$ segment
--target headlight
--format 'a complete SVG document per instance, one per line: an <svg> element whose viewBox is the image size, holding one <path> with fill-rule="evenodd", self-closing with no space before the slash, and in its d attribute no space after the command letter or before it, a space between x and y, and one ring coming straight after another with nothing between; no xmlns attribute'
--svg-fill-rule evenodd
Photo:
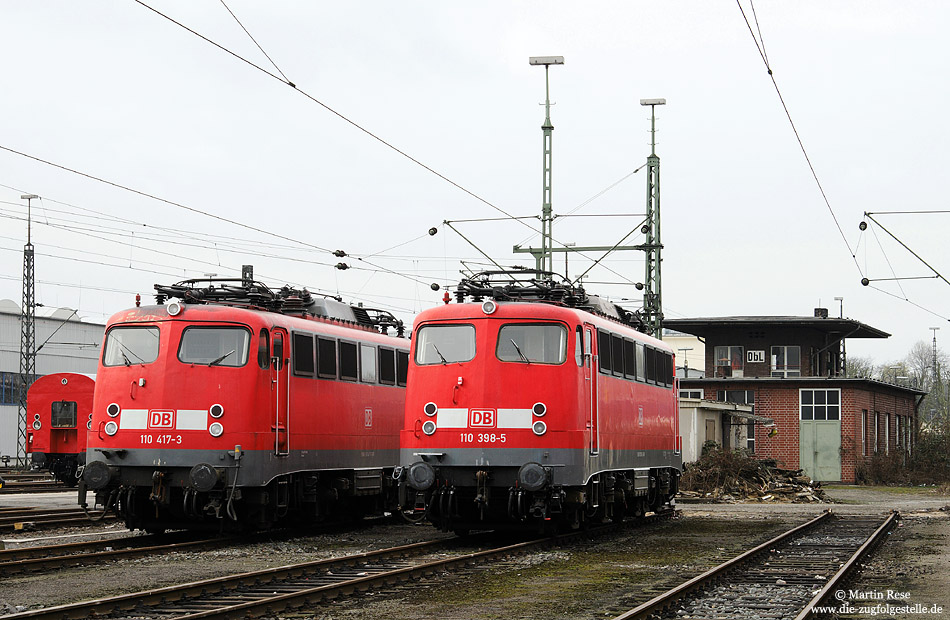
<svg viewBox="0 0 950 620"><path fill-rule="evenodd" d="M39 421L41 416L39 416L41 415L37 413L35 414L34 415L34 419L35 421Z"/></svg>
<svg viewBox="0 0 950 620"><path fill-rule="evenodd" d="M438 410L437 405L433 402L428 402L424 407L424 413L428 416L432 416L436 414Z"/></svg>
<svg viewBox="0 0 950 620"><path fill-rule="evenodd" d="M105 425L104 429L107 435L112 436L116 434L118 430L118 425L115 421L109 420Z"/></svg>
<svg viewBox="0 0 950 620"><path fill-rule="evenodd" d="M218 422L213 422L209 427L209 433L214 437L220 437L223 433L224 429L222 424Z"/></svg>
<svg viewBox="0 0 950 620"><path fill-rule="evenodd" d="M37 419L32 424L32 428L35 430L40 430L41 426L41 422Z"/></svg>
<svg viewBox="0 0 950 620"><path fill-rule="evenodd" d="M532 429L535 434L539 436L545 434L547 429L546 424L542 421L538 420L532 425Z"/></svg>
<svg viewBox="0 0 950 620"><path fill-rule="evenodd" d="M166 310L169 316L176 316L180 314L183 309L181 304L177 302L172 302L166 305Z"/></svg>
<svg viewBox="0 0 950 620"><path fill-rule="evenodd" d="M92 426L92 421L91 419L87 421L87 426L86 424L87 430L91 430Z"/></svg>
<svg viewBox="0 0 950 620"><path fill-rule="evenodd" d="M535 416L544 416L546 412L546 404L539 402L533 405L532 410Z"/></svg>
<svg viewBox="0 0 950 620"><path fill-rule="evenodd" d="M492 300L486 300L482 305L482 309L485 314L490 315L494 313L497 309L497 303Z"/></svg>
<svg viewBox="0 0 950 620"><path fill-rule="evenodd" d="M106 410L109 417L114 417L118 416L121 410L120 406L116 403L112 403L108 405Z"/></svg>
<svg viewBox="0 0 950 620"><path fill-rule="evenodd" d="M209 409L209 414L214 418L219 418L223 415L224 411L223 406L219 404L213 404Z"/></svg>
<svg viewBox="0 0 950 620"><path fill-rule="evenodd" d="M423 432L427 435L432 435L437 429L435 422L431 420L427 420L422 426Z"/></svg>

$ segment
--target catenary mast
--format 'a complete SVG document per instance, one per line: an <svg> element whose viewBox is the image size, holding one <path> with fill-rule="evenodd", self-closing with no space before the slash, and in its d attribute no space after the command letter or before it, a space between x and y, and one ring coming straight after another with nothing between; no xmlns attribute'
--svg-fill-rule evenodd
<svg viewBox="0 0 950 620"><path fill-rule="evenodd" d="M27 241L23 251L23 268L21 316L20 369L20 382L17 430L17 464L21 467L26 467L27 427L27 392L35 376L35 306L34 283L34 250L31 240L31 201L40 197L34 194L27 194L20 197L28 202L27 233Z"/></svg>

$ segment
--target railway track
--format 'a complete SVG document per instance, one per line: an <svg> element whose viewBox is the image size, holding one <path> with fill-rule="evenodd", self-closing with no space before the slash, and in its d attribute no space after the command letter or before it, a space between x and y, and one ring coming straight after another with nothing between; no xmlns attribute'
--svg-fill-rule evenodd
<svg viewBox="0 0 950 620"><path fill-rule="evenodd" d="M239 618L272 615L344 596L352 596L436 573L461 570L474 565L483 565L509 557L565 543L578 538L615 531L624 525L614 524L581 532L498 545L489 535L433 540L336 558L320 560L217 578L107 598L25 612L5 617L4 620L40 620L76 618L121 618L132 616L144 618L190 620L217 618ZM653 516L648 522L669 518L673 513Z"/></svg>
<svg viewBox="0 0 950 620"><path fill-rule="evenodd" d="M77 491L75 487L69 487L60 481L52 480L38 480L6 481L0 492L3 494L34 493Z"/></svg>
<svg viewBox="0 0 950 620"><path fill-rule="evenodd" d="M101 511L91 511L87 514L82 508L52 509L32 508L0 508L0 532L6 532L24 529L37 529L67 525L93 524L103 520L114 520L115 516L111 514L105 514Z"/></svg>
<svg viewBox="0 0 950 620"><path fill-rule="evenodd" d="M837 517L829 511L808 522L792 529L618 616L613 620L630 620L651 618L655 620L689 620L701 618L759 619L763 617L805 620L813 615L813 608L822 606L836 589L840 589L847 576L883 538L899 517L896 511L885 519L853 516Z"/></svg>
<svg viewBox="0 0 950 620"><path fill-rule="evenodd" d="M218 547L234 544L235 539L223 537L197 537L190 533L136 536L21 548L0 550L0 574L4 577L24 573L39 573L79 565L139 557L150 556L179 551L191 551Z"/></svg>
<svg viewBox="0 0 950 620"><path fill-rule="evenodd" d="M0 477L5 482L0 489L0 493L5 494L51 492L73 490L75 491L75 487L68 487L48 474L44 473L22 472L14 473L0 473Z"/></svg>

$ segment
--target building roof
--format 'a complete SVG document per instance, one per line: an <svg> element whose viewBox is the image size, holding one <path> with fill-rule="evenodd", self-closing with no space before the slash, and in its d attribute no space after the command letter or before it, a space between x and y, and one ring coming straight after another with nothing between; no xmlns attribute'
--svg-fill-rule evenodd
<svg viewBox="0 0 950 620"><path fill-rule="evenodd" d="M801 384L807 384L826 383L832 385L850 385L857 386L862 384L877 390L884 388L921 396L926 395L928 391L915 387L867 378L827 377L804 376L802 377L745 377L703 378L679 379L681 389L688 389L688 385L698 384L703 385L716 385L741 384L743 388L756 384L771 383L785 385L796 383Z"/></svg>
<svg viewBox="0 0 950 620"><path fill-rule="evenodd" d="M104 326L104 323L92 323L85 321L78 315L78 311L67 307L58 308L38 306L35 311L35 319L40 320L46 319L55 320L71 323L81 323L85 325L91 325ZM19 318L21 313L21 309L19 305L12 300L6 299L0 299L0 315L11 315Z"/></svg>
<svg viewBox="0 0 950 620"><path fill-rule="evenodd" d="M831 335L835 334L843 338L888 338L890 334L855 320L846 318L833 318L778 316L733 316L731 317L716 317L669 319L664 319L663 323L665 327L702 337L725 329L748 328L807 328Z"/></svg>

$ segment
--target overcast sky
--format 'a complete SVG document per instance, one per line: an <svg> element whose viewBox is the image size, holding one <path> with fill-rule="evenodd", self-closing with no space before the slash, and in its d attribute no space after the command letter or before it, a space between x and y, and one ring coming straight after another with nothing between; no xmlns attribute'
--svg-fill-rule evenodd
<svg viewBox="0 0 950 620"><path fill-rule="evenodd" d="M894 335L886 341L849 341L849 352L884 362L902 357L918 339L950 339L950 288L876 224L859 231L864 211L947 210L950 4L943 2L756 2L755 11L770 66L833 211L827 207L736 2L343 2L155 1L148 4L255 64L298 85L297 91L134 2L4 0L0 5L3 96L0 100L0 146L173 202L174 206L0 149L0 299L21 300L22 250L26 234L24 193L38 194L32 210L38 303L76 308L85 320L100 322L152 292L152 286L210 273L238 277L241 264L254 264L257 278L275 286L290 283L387 308L407 320L442 297L427 285L457 283L461 259L479 269L487 260L442 222L540 214L544 69L528 65L529 55L564 55L565 65L551 68L554 213L561 215L635 214L630 217L561 217L553 225L558 242L611 246L639 225L646 194L643 172L629 176L649 155L649 115L640 98L667 98L656 119L661 170L664 310L667 316L809 315L820 305L845 314ZM877 215L873 217L939 272L947 276L947 214ZM511 246L539 242L527 225L510 221L455 223L460 232L503 265L531 264ZM635 307L644 268L642 253L618 253L590 274L588 288ZM367 134L371 133L465 189L455 186ZM229 7L277 66L279 73L229 13ZM573 256L567 270L576 277L590 262ZM340 259L327 252L338 248L354 256ZM342 260L354 267L344 272L331 267ZM754 29L751 4L741 2Z"/></svg>

